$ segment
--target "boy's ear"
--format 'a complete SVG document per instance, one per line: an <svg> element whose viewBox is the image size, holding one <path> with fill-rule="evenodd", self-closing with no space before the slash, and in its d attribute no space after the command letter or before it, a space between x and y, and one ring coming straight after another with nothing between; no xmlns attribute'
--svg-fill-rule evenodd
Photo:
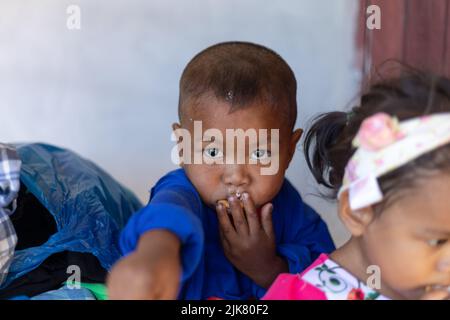
<svg viewBox="0 0 450 320"><path fill-rule="evenodd" d="M374 210L371 206L367 207L357 210L353 210L350 208L349 195L348 190L343 192L340 198L339 203L339 214L340 218L351 234L355 237L361 236L369 225L373 220L375 216Z"/></svg>
<svg viewBox="0 0 450 320"><path fill-rule="evenodd" d="M178 133L177 129L181 129L181 125L178 123L173 123L172 126L173 133L174 133L176 138L176 142L179 143L180 141L180 137ZM182 160L180 160L180 167L184 168L184 164ZM178 152L181 158L180 152L182 152L183 151L179 149Z"/></svg>
<svg viewBox="0 0 450 320"><path fill-rule="evenodd" d="M289 162L291 161L295 153L297 145L302 136L303 132L303 130L299 128L300 129L297 129L292 133L291 138L289 150Z"/></svg>
<svg viewBox="0 0 450 320"><path fill-rule="evenodd" d="M182 138L182 135L180 135L180 130L177 129L182 129L181 124L177 123L173 123L172 126L172 130L175 136L177 144L179 141L180 143L180 138Z"/></svg>
<svg viewBox="0 0 450 320"><path fill-rule="evenodd" d="M181 125L178 123L173 123L172 125L172 129L176 135L176 130L181 128ZM178 136L177 137L178 139Z"/></svg>

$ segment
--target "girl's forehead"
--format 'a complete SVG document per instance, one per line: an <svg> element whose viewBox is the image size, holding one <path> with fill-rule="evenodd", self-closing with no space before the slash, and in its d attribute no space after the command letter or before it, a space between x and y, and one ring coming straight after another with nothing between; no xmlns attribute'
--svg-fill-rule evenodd
<svg viewBox="0 0 450 320"><path fill-rule="evenodd" d="M395 201L386 211L381 213L381 215L386 213L391 215L394 220L396 219L405 226L412 225L418 225L424 229L438 229L450 232L450 174L436 174L420 182L404 196Z"/></svg>

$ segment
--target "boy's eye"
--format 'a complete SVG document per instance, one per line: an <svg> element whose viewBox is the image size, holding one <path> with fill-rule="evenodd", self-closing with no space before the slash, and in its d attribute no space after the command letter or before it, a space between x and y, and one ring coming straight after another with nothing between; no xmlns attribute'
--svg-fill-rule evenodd
<svg viewBox="0 0 450 320"><path fill-rule="evenodd" d="M259 160L269 158L271 156L271 152L267 150L262 149L258 149L254 151L253 151L251 155L251 158L255 160Z"/></svg>
<svg viewBox="0 0 450 320"><path fill-rule="evenodd" d="M428 240L427 242L430 246L435 247L440 246L446 243L447 243L448 239L431 239L433 240Z"/></svg>
<svg viewBox="0 0 450 320"><path fill-rule="evenodd" d="M211 158L219 158L223 156L222 152L217 148L207 148L209 149L205 149L204 152L205 155Z"/></svg>

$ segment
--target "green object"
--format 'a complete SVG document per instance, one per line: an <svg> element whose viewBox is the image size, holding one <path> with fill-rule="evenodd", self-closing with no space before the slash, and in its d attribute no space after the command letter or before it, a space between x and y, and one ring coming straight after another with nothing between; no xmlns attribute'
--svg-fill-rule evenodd
<svg viewBox="0 0 450 320"><path fill-rule="evenodd" d="M79 282L73 281L75 282L65 282L65 285L78 286L90 290L97 300L108 300L107 289L106 285L102 283L87 283Z"/></svg>

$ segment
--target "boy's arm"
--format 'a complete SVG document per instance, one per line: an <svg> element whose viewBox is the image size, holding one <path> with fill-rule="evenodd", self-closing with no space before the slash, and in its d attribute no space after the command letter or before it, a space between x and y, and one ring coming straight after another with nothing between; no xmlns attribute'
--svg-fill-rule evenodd
<svg viewBox="0 0 450 320"><path fill-rule="evenodd" d="M196 269L202 257L204 237L200 214L202 213L200 200L194 192L185 186L165 184L154 188L151 202L132 216L123 231L120 238L120 244L123 254L127 255L114 268L115 273L111 273L111 287L114 279L118 279L118 275L124 278L128 277L132 282L133 272L153 270L149 274L153 277L160 277L156 271L166 272L153 264L153 260L163 260L160 258L156 259L155 256L163 255L165 262L168 266L167 270L171 270L172 278L177 282L178 286L190 277ZM131 292L131 287L124 282L116 281L117 287L122 286L122 291ZM176 260L174 252L175 242L179 243L178 255ZM175 260L180 269L178 273L173 265ZM145 279L148 283L154 280ZM168 286L173 282L168 281Z"/></svg>
<svg viewBox="0 0 450 320"><path fill-rule="evenodd" d="M141 235L137 249L134 252L122 260L114 266L109 275L107 281L109 298L113 300L122 299L131 299L135 300L148 299L176 299L179 288L179 281L181 272L180 255L180 242L177 236L170 232L165 230L153 230Z"/></svg>
<svg viewBox="0 0 450 320"><path fill-rule="evenodd" d="M183 268L182 280L183 282L190 277L197 267L202 257L204 242L204 233L200 215L202 214L201 201L193 191L183 186L174 185L170 186L166 186L162 189L157 189L154 193L150 203L132 216L123 231L120 238L120 245L122 252L126 255L135 250L137 246L140 236L151 230L165 230L170 232L177 236L181 244L181 260Z"/></svg>

